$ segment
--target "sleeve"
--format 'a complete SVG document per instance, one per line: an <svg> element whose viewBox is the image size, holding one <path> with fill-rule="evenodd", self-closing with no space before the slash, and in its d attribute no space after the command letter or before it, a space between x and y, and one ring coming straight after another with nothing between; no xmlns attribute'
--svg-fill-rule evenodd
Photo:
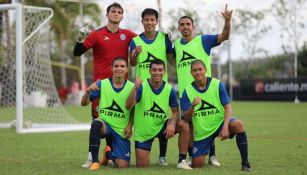
<svg viewBox="0 0 307 175"><path fill-rule="evenodd" d="M88 49L83 45L83 43L76 42L73 53L74 53L74 56L80 56L85 53Z"/></svg>
<svg viewBox="0 0 307 175"><path fill-rule="evenodd" d="M217 42L218 38L218 35L202 35L202 43L204 51L208 54L206 55L210 55L211 49L216 46L220 45L221 44Z"/></svg>
<svg viewBox="0 0 307 175"><path fill-rule="evenodd" d="M168 37L167 33L165 36L166 51L167 54L174 52L172 50L172 44Z"/></svg>
<svg viewBox="0 0 307 175"><path fill-rule="evenodd" d="M130 47L129 45L130 49L130 52L132 52L136 47L134 40L132 39L130 42Z"/></svg>
<svg viewBox="0 0 307 175"><path fill-rule="evenodd" d="M174 88L172 88L170 95L169 101L169 105L171 108L178 107L178 103L176 95Z"/></svg>
<svg viewBox="0 0 307 175"><path fill-rule="evenodd" d="M98 38L96 34L98 33L95 31L94 31L90 33L85 40L83 44L87 49L89 49L93 47L96 43L96 39Z"/></svg>
<svg viewBox="0 0 307 175"><path fill-rule="evenodd" d="M219 91L220 101L223 106L229 104L230 102L230 100L225 87L223 83L221 81L219 84Z"/></svg>
<svg viewBox="0 0 307 175"><path fill-rule="evenodd" d="M182 99L181 97L180 102L181 110L185 112L186 111L188 111L191 105L191 103L187 95L186 90L184 90L182 95Z"/></svg>
<svg viewBox="0 0 307 175"><path fill-rule="evenodd" d="M141 84L138 89L136 95L135 99L137 103L140 101L142 93L142 84Z"/></svg>
<svg viewBox="0 0 307 175"><path fill-rule="evenodd" d="M99 81L96 83L99 89L100 90L97 90L90 92L90 101L94 101L95 99L100 98L101 83L101 81Z"/></svg>

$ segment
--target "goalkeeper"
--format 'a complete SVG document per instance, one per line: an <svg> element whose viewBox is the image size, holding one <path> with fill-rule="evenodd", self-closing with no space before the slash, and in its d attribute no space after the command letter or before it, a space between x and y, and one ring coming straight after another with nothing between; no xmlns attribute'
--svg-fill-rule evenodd
<svg viewBox="0 0 307 175"><path fill-rule="evenodd" d="M86 92L83 96L81 102L82 106L88 105L92 101L95 99L100 99L99 104L99 118L94 119L91 125L89 141L90 140L89 146L92 157L92 163L89 168L89 170L98 171L101 165L98 160L98 155L100 144L100 139L103 137L108 137L112 139L113 150L106 150L103 155L106 162L110 158L116 166L120 168L126 168L129 166L130 158L130 140L127 140L131 137L132 131L132 126L133 120L130 116L130 110L126 109L125 104L125 100L127 99L133 88L133 84L129 80L125 80L125 76L128 71L127 61L120 57L113 60L111 71L113 74L112 78L108 78L94 83L87 88Z"/></svg>
<svg viewBox="0 0 307 175"><path fill-rule="evenodd" d="M149 67L151 61L158 59L163 61L166 66L167 64L167 60L172 60L172 44L168 37L171 37L171 33L165 34L164 32L160 32L155 30L158 23L158 13L155 9L147 8L142 11L142 22L145 31L139 35L133 38L130 43L130 64L136 67L136 76L144 81L150 78ZM168 165L166 157L167 145L167 139L163 138L164 137L159 137L160 152L159 159L159 165L164 166ZM167 82L168 81L167 70L165 76L164 74L163 80ZM172 64L175 65L175 62Z"/></svg>
<svg viewBox="0 0 307 175"><path fill-rule="evenodd" d="M92 48L93 50L93 61L94 65L93 72L93 82L99 79L103 79L112 77L111 68L113 58L120 57L125 58L123 59L128 60L128 49L130 40L137 35L129 30L119 28L119 25L123 18L123 13L124 11L121 5L117 3L113 3L107 7L107 11L106 15L108 22L106 26L96 30L91 31L91 27L87 26L84 28L80 29L80 35L78 41L75 45L74 50L74 55L79 56L83 54L88 50ZM97 108L98 110L98 99L92 102L92 115L93 119L98 118ZM91 163L92 159L91 154L89 153L87 162L81 167L88 168ZM112 146L110 141L107 137L106 141L108 146ZM104 164L107 162L101 162Z"/></svg>

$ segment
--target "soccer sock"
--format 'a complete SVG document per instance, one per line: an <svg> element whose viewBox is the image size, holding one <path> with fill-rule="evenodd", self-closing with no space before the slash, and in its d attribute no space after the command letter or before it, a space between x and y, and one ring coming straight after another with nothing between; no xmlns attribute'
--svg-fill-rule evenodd
<svg viewBox="0 0 307 175"><path fill-rule="evenodd" d="M215 143L213 142L210 148L210 150L209 157L214 156L215 156Z"/></svg>
<svg viewBox="0 0 307 175"><path fill-rule="evenodd" d="M159 138L159 142L160 152L160 156L158 157L166 157L167 146L168 140L169 139L163 138Z"/></svg>
<svg viewBox="0 0 307 175"><path fill-rule="evenodd" d="M179 154L179 158L178 163L181 162L181 161L186 159L186 154Z"/></svg>
<svg viewBox="0 0 307 175"><path fill-rule="evenodd" d="M92 160L92 156L91 152L88 152L88 160Z"/></svg>
<svg viewBox="0 0 307 175"><path fill-rule="evenodd" d="M241 157L242 163L242 164L246 164L248 161L248 150L247 137L246 132L244 132L236 134L236 139L237 145L239 149Z"/></svg>
<svg viewBox="0 0 307 175"><path fill-rule="evenodd" d="M188 149L189 157L191 157L193 152L193 147L189 147Z"/></svg>
<svg viewBox="0 0 307 175"><path fill-rule="evenodd" d="M98 158L98 154L100 145L100 141L102 134L101 132L102 124L100 121L93 121L91 126L90 133L90 150L92 157L92 162L99 162Z"/></svg>

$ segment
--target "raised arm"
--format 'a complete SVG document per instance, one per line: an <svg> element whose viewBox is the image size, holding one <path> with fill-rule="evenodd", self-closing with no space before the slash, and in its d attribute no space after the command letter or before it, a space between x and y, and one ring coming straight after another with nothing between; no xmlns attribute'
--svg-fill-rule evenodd
<svg viewBox="0 0 307 175"><path fill-rule="evenodd" d="M190 108L186 111L184 113L184 120L188 122L192 120L193 115L194 111L194 107L198 104L199 104L201 100L200 97L195 97L195 98L191 104Z"/></svg>
<svg viewBox="0 0 307 175"><path fill-rule="evenodd" d="M228 5L226 3L225 7L224 12L221 12L221 13L223 16L225 20L225 21L222 33L218 35L218 43L220 43L224 41L229 39L231 27L231 22L230 22L232 15L232 11L233 13L232 9L230 12L227 8Z"/></svg>
<svg viewBox="0 0 307 175"><path fill-rule="evenodd" d="M93 83L87 88L87 89L85 93L82 97L81 101L81 105L84 106L89 105L87 104L91 103L90 98L90 93L95 90L99 90L99 87L97 85L97 81Z"/></svg>
<svg viewBox="0 0 307 175"><path fill-rule="evenodd" d="M137 77L135 81L134 82L134 86L131 92L126 101L125 106L127 110L128 108L128 110L132 108L133 107L135 103L135 99L137 91L142 82L142 80L141 79Z"/></svg>

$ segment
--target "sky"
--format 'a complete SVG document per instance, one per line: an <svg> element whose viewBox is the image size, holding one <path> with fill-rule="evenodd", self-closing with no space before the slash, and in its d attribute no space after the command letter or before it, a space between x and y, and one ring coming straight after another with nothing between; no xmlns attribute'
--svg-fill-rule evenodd
<svg viewBox="0 0 307 175"><path fill-rule="evenodd" d="M237 9L243 9L253 11L267 9L276 1L274 0L259 0L255 1L245 0L160 0L162 7L162 27L168 27L175 21L171 21L167 13L171 10L175 10L181 8L193 9L199 12L201 19L200 23L204 24L204 26L209 25L217 25L208 22L208 14L213 13L219 14L224 8L227 3L229 9L233 10L233 17ZM141 13L144 8L152 8L157 9L157 0L100 0L98 4L104 9L103 14L105 14L105 7L114 2L121 3L125 11L123 21L121 24L121 28L128 28L138 33L142 32L143 28L141 22ZM282 29L276 22L272 16L265 20L264 24L271 25L272 29L266 34L264 38L260 39L257 44L257 47L266 49L268 51L267 55L273 55L283 53L282 47L282 43L288 42L286 34L282 40L280 36ZM233 34L231 32L231 60L246 60L247 54L243 46L243 42L249 42L241 36ZM227 41L220 46L213 49L211 54L219 58L222 63L224 63L228 60ZM303 30L299 30L298 44L299 48L303 46L304 42L307 43L307 32L303 32ZM215 26L216 31L210 31L211 33L206 33L206 26L203 30L203 34L218 34L222 32L223 24L220 26ZM307 7L303 7L299 14L306 17L303 21L307 27ZM223 20L222 14L221 16L219 20ZM290 49L294 50L292 46ZM259 57L264 56L260 54Z"/></svg>

